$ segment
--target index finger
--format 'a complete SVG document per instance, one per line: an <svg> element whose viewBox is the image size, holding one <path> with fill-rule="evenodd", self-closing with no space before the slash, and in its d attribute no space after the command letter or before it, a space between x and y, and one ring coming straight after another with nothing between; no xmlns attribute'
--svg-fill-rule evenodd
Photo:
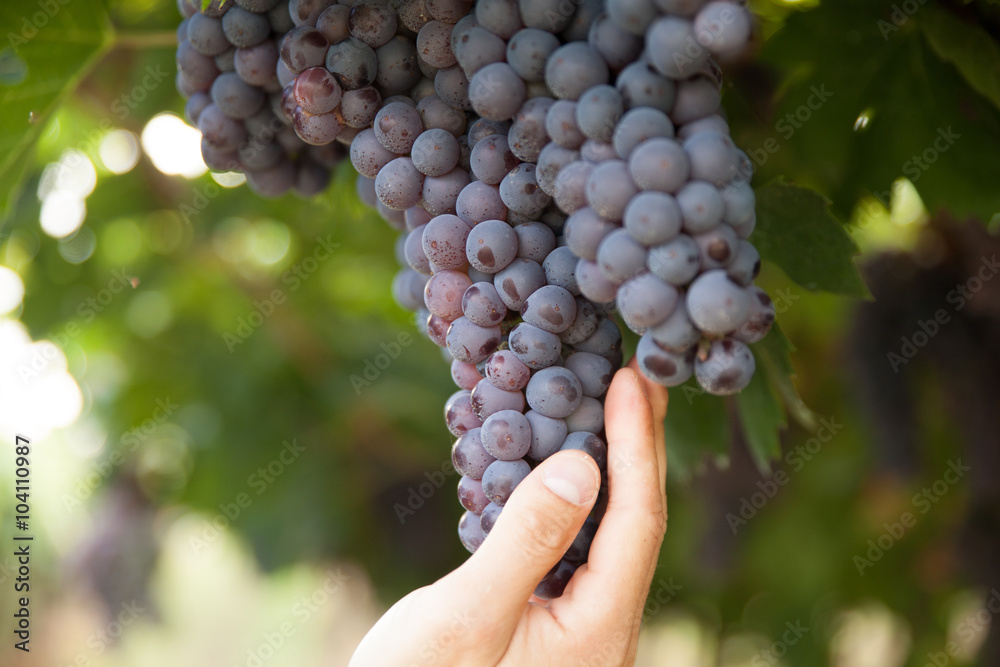
<svg viewBox="0 0 1000 667"><path fill-rule="evenodd" d="M584 614L592 621L614 618L618 624L627 619L632 624L640 617L658 557L666 525L666 510L664 502L664 483L661 477L653 410L637 372L629 367L618 371L610 387L606 401L606 431L608 438L608 470L609 498L607 510L592 544L587 565L578 571L565 595L549 605L555 616Z"/></svg>

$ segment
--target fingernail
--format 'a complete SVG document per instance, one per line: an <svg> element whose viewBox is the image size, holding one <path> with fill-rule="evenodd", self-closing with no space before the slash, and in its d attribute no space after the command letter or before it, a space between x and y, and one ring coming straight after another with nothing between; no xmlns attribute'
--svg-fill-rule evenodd
<svg viewBox="0 0 1000 667"><path fill-rule="evenodd" d="M598 481L591 467L582 460L573 456L562 456L552 460L550 464L543 469L543 483L554 493L568 502L577 505L582 505L590 503L598 491Z"/></svg>

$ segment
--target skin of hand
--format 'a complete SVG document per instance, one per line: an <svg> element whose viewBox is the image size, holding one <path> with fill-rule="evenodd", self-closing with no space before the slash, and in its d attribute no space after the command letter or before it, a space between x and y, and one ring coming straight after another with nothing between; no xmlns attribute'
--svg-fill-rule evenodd
<svg viewBox="0 0 1000 667"><path fill-rule="evenodd" d="M601 477L593 459L581 451L560 452L543 461L515 490L483 545L464 564L435 583L412 592L391 607L363 639L350 662L350 667L511 666L617 666L634 664L641 618L667 524L666 475L663 423L667 407L667 390L636 371L634 362L616 373L604 403L608 444L608 507L592 544L588 562L576 571L561 597L547 602L532 596L537 584L569 547L595 502Z"/></svg>

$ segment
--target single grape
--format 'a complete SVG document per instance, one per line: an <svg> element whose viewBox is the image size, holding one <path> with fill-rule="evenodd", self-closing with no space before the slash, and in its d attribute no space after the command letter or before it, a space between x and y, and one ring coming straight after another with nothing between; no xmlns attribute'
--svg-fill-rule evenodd
<svg viewBox="0 0 1000 667"><path fill-rule="evenodd" d="M550 600L561 596L577 568L576 565L566 560L560 560L545 576L537 586L534 591L534 595L540 599L545 600Z"/></svg>
<svg viewBox="0 0 1000 667"><path fill-rule="evenodd" d="M481 430L483 447L492 456L503 461L517 461L527 454L531 444L531 428L529 422L521 412L512 410L503 410L490 415L485 421Z"/></svg>
<svg viewBox="0 0 1000 667"><path fill-rule="evenodd" d="M763 339L770 330L775 320L775 308L774 304L765 292L754 285L751 289L751 302L749 316L742 326L734 332L734 338L747 344L755 343Z"/></svg>
<svg viewBox="0 0 1000 667"><path fill-rule="evenodd" d="M470 553L474 553L482 544L485 539L485 536L480 525L479 516L474 513L466 511L459 520L458 530L459 538L463 545Z"/></svg>
<svg viewBox="0 0 1000 667"><path fill-rule="evenodd" d="M585 192L588 204L592 208L602 217L609 220L621 220L626 206L631 198L637 193L638 189L629 174L627 163L621 160L607 160L594 167L588 178Z"/></svg>
<svg viewBox="0 0 1000 667"><path fill-rule="evenodd" d="M453 359L451 366L451 376L456 385L463 389L471 390L482 377L474 364L462 362Z"/></svg>
<svg viewBox="0 0 1000 667"><path fill-rule="evenodd" d="M525 162L536 162L541 151L549 141L545 126L548 111L553 104L553 100L546 96L531 98L521 106L514 117L508 135L508 140L511 150L517 158Z"/></svg>
<svg viewBox="0 0 1000 667"><path fill-rule="evenodd" d="M640 370L649 378L667 387L677 386L687 381L693 373L694 351L684 352L676 352L665 349L656 343L649 331L640 338L636 351L636 357Z"/></svg>
<svg viewBox="0 0 1000 667"><path fill-rule="evenodd" d="M626 324L631 330L640 333L665 321L673 311L678 301L678 292L674 287L650 273L644 273L628 280L619 287L616 299L618 310Z"/></svg>
<svg viewBox="0 0 1000 667"><path fill-rule="evenodd" d="M507 309L492 283L484 282L477 282L468 287L462 298L462 311L469 320L478 325L484 327L494 326L502 322L507 313Z"/></svg>
<svg viewBox="0 0 1000 667"><path fill-rule="evenodd" d="M296 134L305 142L312 145L320 146L328 144L335 140L344 127L337 113L312 114L297 106L292 119Z"/></svg>
<svg viewBox="0 0 1000 667"><path fill-rule="evenodd" d="M563 99L555 101L547 110L545 121L545 129L548 136L557 144L565 148L573 150L579 149L587 138L580 130L576 122L576 101Z"/></svg>
<svg viewBox="0 0 1000 667"><path fill-rule="evenodd" d="M761 257L755 247L745 240L739 240L736 249L735 253L727 267L727 273L731 278L744 287L748 287L759 274L761 266Z"/></svg>
<svg viewBox="0 0 1000 667"><path fill-rule="evenodd" d="M436 20L451 24L455 24L464 16L470 13L472 8L471 3L466 0L427 0L427 9L432 17Z"/></svg>
<svg viewBox="0 0 1000 667"><path fill-rule="evenodd" d="M340 104L343 92L333 75L323 67L315 67L307 69L300 73L295 82L293 92L297 104L305 111L312 114L323 114L333 111Z"/></svg>
<svg viewBox="0 0 1000 667"><path fill-rule="evenodd" d="M414 40L406 36L397 35L386 44L376 49L377 71L375 82L385 95L401 95L413 90L421 79L422 73L420 69Z"/></svg>
<svg viewBox="0 0 1000 667"><path fill-rule="evenodd" d="M231 47L224 33L222 23L218 18L212 18L198 12L187 20L187 37L192 47L200 53L207 56L213 57L223 53Z"/></svg>
<svg viewBox="0 0 1000 667"><path fill-rule="evenodd" d="M451 48L451 39L452 25L432 20L423 25L417 35L416 44L418 56L424 61L436 68L450 67L456 63L456 58Z"/></svg>
<svg viewBox="0 0 1000 667"><path fill-rule="evenodd" d="M346 123L350 127L357 128L363 131L369 129L374 120L381 105L381 96L375 87L368 86L358 89L344 91L341 102L340 109Z"/></svg>
<svg viewBox="0 0 1000 667"><path fill-rule="evenodd" d="M755 371L755 359L748 346L736 340L726 338L712 343L704 357L699 356L695 361L695 375L699 384L708 392L717 395L729 395L737 393L748 385Z"/></svg>
<svg viewBox="0 0 1000 667"><path fill-rule="evenodd" d="M582 389L579 379L570 371L564 367L552 366L537 371L529 381L525 391L528 404L535 411L547 417L555 419L564 419L574 412L578 408L582 398Z"/></svg>
<svg viewBox="0 0 1000 667"><path fill-rule="evenodd" d="M560 210L567 214L571 214L580 209L588 206L587 193L587 182L595 167L593 164L583 160L567 164L561 171L555 181L553 199Z"/></svg>
<svg viewBox="0 0 1000 667"><path fill-rule="evenodd" d="M568 433L585 432L589 432L593 433L600 432L604 429L604 407L601 401L594 398L585 396L581 401L580 407L565 419L568 430Z"/></svg>
<svg viewBox="0 0 1000 667"><path fill-rule="evenodd" d="M727 225L720 225L712 230L692 237L698 246L700 251L701 266L703 270L716 269L728 267L737 252L739 240L732 228Z"/></svg>
<svg viewBox="0 0 1000 667"><path fill-rule="evenodd" d="M438 177L427 176L424 180L422 192L422 201L424 208L434 215L440 215L456 212L459 195L469 183L469 174L465 169L458 167L442 176Z"/></svg>
<svg viewBox="0 0 1000 667"><path fill-rule="evenodd" d="M409 152L418 136L422 133L423 129L419 113L415 109L401 102L393 102L386 105L377 113L373 127L377 139L386 149L398 154L405 154Z"/></svg>
<svg viewBox="0 0 1000 667"><path fill-rule="evenodd" d="M471 400L476 415L481 419L487 418L491 415L502 410L508 410L523 411L525 404L525 397L522 391L507 391L498 388L485 379L480 381L472 391Z"/></svg>
<svg viewBox="0 0 1000 667"><path fill-rule="evenodd" d="M517 0L477 0L474 8L476 19L479 25L505 40L509 39L519 30L524 27L521 18Z"/></svg>
<svg viewBox="0 0 1000 667"><path fill-rule="evenodd" d="M488 136L476 143L472 149L470 161L473 173L479 180L492 185L498 185L509 171L516 166L519 162L510 149L506 135L500 134L496 134Z"/></svg>
<svg viewBox="0 0 1000 667"><path fill-rule="evenodd" d="M488 498L497 505L504 505L514 490L531 472L530 466L524 461L520 459L515 461L497 461L491 464L484 473L482 481L483 490Z"/></svg>
<svg viewBox="0 0 1000 667"><path fill-rule="evenodd" d="M577 102L576 109L576 117L577 125L583 134L589 138L605 142L611 141L617 124L625 110L623 100L616 87L606 84L601 84L584 91Z"/></svg>
<svg viewBox="0 0 1000 667"><path fill-rule="evenodd" d="M486 507L490 502L483 492L481 481L463 476L459 481L457 490L460 503L464 508L475 515L479 515Z"/></svg>
<svg viewBox="0 0 1000 667"><path fill-rule="evenodd" d="M397 23L397 17L394 11L387 3L376 0L360 0L351 7L348 24L351 35L367 44L374 49L378 48L389 42L396 33Z"/></svg>
<svg viewBox="0 0 1000 667"><path fill-rule="evenodd" d="M643 47L641 33L634 34L626 30L619 25L607 14L602 14L591 24L588 34L588 42L604 59L611 70L617 72L638 59Z"/></svg>
<svg viewBox="0 0 1000 667"><path fill-rule="evenodd" d="M508 309L516 311L520 311L526 299L535 291L545 285L545 275L543 269L537 262L521 258L517 258L494 276L494 284L498 292Z"/></svg>
<svg viewBox="0 0 1000 667"><path fill-rule="evenodd" d="M485 535L489 534L501 512L503 507L492 502L483 510L480 518L482 531Z"/></svg>
<svg viewBox="0 0 1000 667"><path fill-rule="evenodd" d="M601 241L597 255L597 263L605 277L614 284L620 284L632 277L646 270L647 250L625 230L620 228L613 231Z"/></svg>
<svg viewBox="0 0 1000 667"><path fill-rule="evenodd" d="M737 52L746 46L750 38L752 27L752 18L745 8L731 2L717 2L708 3L699 11L694 20L694 33L699 44L715 54L725 54Z"/></svg>
<svg viewBox="0 0 1000 667"><path fill-rule="evenodd" d="M240 48L252 47L264 41L270 35L271 27L266 17L256 13L248 11L235 5L221 18L223 31L228 41L234 46Z"/></svg>
<svg viewBox="0 0 1000 667"><path fill-rule="evenodd" d="M573 295L561 287L554 285L547 285L538 289L525 300L521 313L524 322L554 334L562 333L572 324L576 316L576 301Z"/></svg>
<svg viewBox="0 0 1000 667"><path fill-rule="evenodd" d="M588 397L599 398L604 395L610 385L614 372L612 365L605 357L592 353L577 351L566 358L565 366L575 374L581 383L583 395Z"/></svg>
<svg viewBox="0 0 1000 667"><path fill-rule="evenodd" d="M577 315L570 327L559 336L566 345L576 345L586 340L596 331L599 321L599 317L592 301L578 296L576 300L577 304ZM599 274L599 269L594 268Z"/></svg>
<svg viewBox="0 0 1000 667"><path fill-rule="evenodd" d="M411 158L418 170L428 176L441 176L449 172L457 165L460 152L458 141L452 134L442 129L430 129L421 133L414 142L411 148Z"/></svg>
<svg viewBox="0 0 1000 667"><path fill-rule="evenodd" d="M395 300L405 309L415 311L424 305L423 299L424 287L428 278L408 268L397 273L393 280L392 291Z"/></svg>
<svg viewBox="0 0 1000 667"><path fill-rule="evenodd" d="M450 396L444 407L446 425L451 433L457 437L462 437L466 432L482 427L482 422L473 409L470 390L460 390Z"/></svg>
<svg viewBox="0 0 1000 667"><path fill-rule="evenodd" d="M325 66L336 78L344 90L355 90L364 88L374 83L377 75L378 65L376 52L369 46L360 40L353 38L348 38L329 47L325 57Z"/></svg>
<svg viewBox="0 0 1000 667"><path fill-rule="evenodd" d="M380 201L390 208L397 210L404 210L417 204L421 200L424 177L414 166L409 157L400 157L392 160L381 169L376 177L376 192Z"/></svg>
<svg viewBox="0 0 1000 667"><path fill-rule="evenodd" d="M629 172L635 184L642 190L654 190L669 193L676 193L689 179L691 167L687 154L678 143L668 138L652 138L634 148L629 156L628 165Z"/></svg>
<svg viewBox="0 0 1000 667"><path fill-rule="evenodd" d="M700 256L700 249L691 237L681 234L670 242L650 248L647 258L647 267L655 275L666 282L676 286L683 286L690 282L699 272L701 263Z"/></svg>
<svg viewBox="0 0 1000 667"><path fill-rule="evenodd" d="M435 75L434 84L436 94L447 104L456 109L471 109L471 105L468 100L468 89L469 81L459 64L451 67L439 69Z"/></svg>
<svg viewBox="0 0 1000 667"><path fill-rule="evenodd" d="M487 360L485 366L485 377L497 388L507 391L518 391L524 389L530 377L531 369L520 360L512 350L502 350L493 353Z"/></svg>
<svg viewBox="0 0 1000 667"><path fill-rule="evenodd" d="M426 284L424 292L424 302L429 311L434 315L450 322L455 320L462 316L462 299L465 292L471 285L471 281L466 274L459 271L449 270L443 270L431 276Z"/></svg>
<svg viewBox="0 0 1000 667"><path fill-rule="evenodd" d="M706 181L717 186L723 186L737 175L740 163L738 154L730 137L716 132L706 131L691 136L684 141L684 149L688 156L691 167L691 179Z"/></svg>
<svg viewBox="0 0 1000 667"><path fill-rule="evenodd" d="M487 220L506 220L508 211L501 198L498 186L494 186L478 181L473 181L464 187L457 198L455 206L456 214L472 226Z"/></svg>
<svg viewBox="0 0 1000 667"><path fill-rule="evenodd" d="M234 72L224 72L217 77L211 87L211 96L214 103L223 113L232 118L244 119L253 115L263 107L265 97L263 91L258 87L247 84Z"/></svg>
<svg viewBox="0 0 1000 667"><path fill-rule="evenodd" d="M657 16L657 9L653 4L652 0L607 0L607 10L612 20L622 28L635 35L643 35L650 24Z"/></svg>
<svg viewBox="0 0 1000 667"><path fill-rule="evenodd" d="M529 410L524 416L529 423L531 430L531 443L528 453L528 457L539 462L547 458L559 450L569 432L566 421L560 418L553 418L545 416L533 410Z"/></svg>
<svg viewBox="0 0 1000 667"><path fill-rule="evenodd" d="M593 334L582 342L576 345L576 351L591 352L607 358L615 368L621 364L622 356L621 350L622 336L621 331L616 323L612 319L602 318L598 324Z"/></svg>
<svg viewBox="0 0 1000 667"><path fill-rule="evenodd" d="M692 235L704 233L715 229L721 222L725 206L719 190L711 184L703 181L689 181L677 194L677 202L680 207L685 232Z"/></svg>
<svg viewBox="0 0 1000 667"><path fill-rule="evenodd" d="M627 109L632 109L640 107L650 107L665 113L669 113L673 107L676 95L676 84L673 80L662 75L646 61L637 61L625 67L618 75L615 84L621 94Z"/></svg>
<svg viewBox="0 0 1000 667"><path fill-rule="evenodd" d="M579 288L576 281L575 274L576 264L578 259L568 246L560 246L549 253L542 265L545 273L546 281L549 285L561 287L575 297L579 294Z"/></svg>
<svg viewBox="0 0 1000 667"><path fill-rule="evenodd" d="M474 26L465 30L453 43L454 55L464 74L471 79L479 70L490 64L504 62L506 47L504 40L483 27Z"/></svg>
<svg viewBox="0 0 1000 667"><path fill-rule="evenodd" d="M585 42L571 42L560 47L551 53L546 63L545 80L548 87L558 99L577 99L590 87L606 83L609 76L607 64L597 51Z"/></svg>
<svg viewBox="0 0 1000 667"><path fill-rule="evenodd" d="M698 328L709 335L725 335L739 328L746 320L750 311L750 292L729 278L725 271L716 269L705 272L692 282L686 296L686 306L691 319Z"/></svg>
<svg viewBox="0 0 1000 667"><path fill-rule="evenodd" d="M697 43L692 22L685 18L674 16L666 16L653 21L646 33L646 46L653 65L664 76L679 80L687 78L697 73L708 59L710 53Z"/></svg>
<svg viewBox="0 0 1000 667"><path fill-rule="evenodd" d="M680 233L682 222L682 213L677 201L671 195L654 191L646 191L638 194L629 201L623 216L624 227L635 240L648 247L662 244L670 241Z"/></svg>
<svg viewBox="0 0 1000 667"><path fill-rule="evenodd" d="M526 98L526 90L523 81L507 63L497 62L483 66L471 77L468 90L469 100L474 110L482 117L496 121L510 120L518 111Z"/></svg>
<svg viewBox="0 0 1000 667"><path fill-rule="evenodd" d="M617 293L617 285L608 279L596 262L580 259L576 268L575 277L582 295L591 301L597 304L613 303Z"/></svg>
<svg viewBox="0 0 1000 667"><path fill-rule="evenodd" d="M272 85L277 80L276 69L280 61L278 48L274 41L266 40L252 47L236 49L234 56L234 70L244 81L250 84L264 87Z"/></svg>
<svg viewBox="0 0 1000 667"><path fill-rule="evenodd" d="M536 179L541 190L550 195L555 194L555 183L561 170L567 165L580 159L580 155L578 151L567 149L554 142L549 142L537 157L536 174Z"/></svg>
<svg viewBox="0 0 1000 667"><path fill-rule="evenodd" d="M298 73L311 67L316 67L324 65L330 45L325 36L317 30L307 25L301 25L286 34L282 40L280 53L281 59L291 71Z"/></svg>
<svg viewBox="0 0 1000 667"><path fill-rule="evenodd" d="M506 44L506 58L508 63L525 82L544 82L544 77L546 60L550 54L558 48L560 44L559 39L548 30L531 27L517 31Z"/></svg>
<svg viewBox="0 0 1000 667"><path fill-rule="evenodd" d="M517 256L523 258L532 260L541 264L556 247L556 239L555 234L549 226L540 222L528 222L514 226L513 230L518 239L517 250Z"/></svg>
<svg viewBox="0 0 1000 667"><path fill-rule="evenodd" d="M684 299L679 299L673 313L663 322L649 329L647 333L661 348L678 353L684 353L692 349L701 338L701 334L691 320L688 314Z"/></svg>
<svg viewBox="0 0 1000 667"><path fill-rule="evenodd" d="M510 332L508 340L510 348L521 362L533 369L542 369L553 365L559 360L561 349L561 342L559 337L555 334L522 321Z"/></svg>
<svg viewBox="0 0 1000 667"><path fill-rule="evenodd" d="M455 320L450 326L446 335L446 347L454 359L468 363L477 363L486 359L501 344L502 336L500 326L482 327L472 322L464 316ZM466 274L460 274L468 280Z"/></svg>

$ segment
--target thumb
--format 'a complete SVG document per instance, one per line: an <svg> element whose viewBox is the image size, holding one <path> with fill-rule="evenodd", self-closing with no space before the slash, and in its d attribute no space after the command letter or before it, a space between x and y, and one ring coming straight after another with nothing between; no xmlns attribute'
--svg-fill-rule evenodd
<svg viewBox="0 0 1000 667"><path fill-rule="evenodd" d="M465 595L478 595L499 618L522 609L543 577L561 558L573 541L594 504L600 486L600 473L594 459L582 451L558 452L540 464L514 491L482 546L454 574Z"/></svg>

